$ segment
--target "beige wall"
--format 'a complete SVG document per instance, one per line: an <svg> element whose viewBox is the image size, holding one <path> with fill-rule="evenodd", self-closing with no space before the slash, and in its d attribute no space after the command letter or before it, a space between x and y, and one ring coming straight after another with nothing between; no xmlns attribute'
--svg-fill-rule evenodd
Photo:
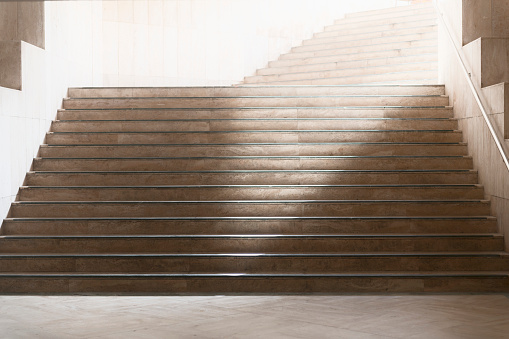
<svg viewBox="0 0 509 339"><path fill-rule="evenodd" d="M7 40L21 40L44 49L44 1L23 1L21 2L9 1L7 2L0 2L0 41Z"/></svg>
<svg viewBox="0 0 509 339"><path fill-rule="evenodd" d="M462 0L465 4L462 9L463 21L463 45L467 44L481 37L509 37L509 0Z"/></svg>
<svg viewBox="0 0 509 339"><path fill-rule="evenodd" d="M103 49L104 86L162 86L185 85L230 85L242 81L244 76L250 75L300 42L347 12L365 9L393 6L395 0L367 0L354 2L343 0L167 0L124 0L115 1L103 1L103 28L104 32Z"/></svg>

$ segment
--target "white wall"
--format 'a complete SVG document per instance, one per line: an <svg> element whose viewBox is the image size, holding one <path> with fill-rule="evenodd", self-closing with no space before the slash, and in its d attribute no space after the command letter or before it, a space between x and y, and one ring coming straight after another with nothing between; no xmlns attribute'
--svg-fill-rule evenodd
<svg viewBox="0 0 509 339"><path fill-rule="evenodd" d="M365 0L359 1L341 0L135 0L103 1L103 27L104 31L103 50L104 86L230 85L242 81L244 76L254 74L256 70L265 66L280 55L332 22L349 12L394 6L395 0Z"/></svg>
<svg viewBox="0 0 509 339"><path fill-rule="evenodd" d="M100 30L102 23L102 7L100 2L92 1L56 1L54 2L45 2L46 17L45 22L45 50L22 41L22 91L0 87L0 218L5 217L10 206L23 182L26 172L30 170L31 163L44 139L45 134L54 119L69 86L92 85L101 85L102 71L100 58L102 45ZM100 57L94 57L95 52Z"/></svg>

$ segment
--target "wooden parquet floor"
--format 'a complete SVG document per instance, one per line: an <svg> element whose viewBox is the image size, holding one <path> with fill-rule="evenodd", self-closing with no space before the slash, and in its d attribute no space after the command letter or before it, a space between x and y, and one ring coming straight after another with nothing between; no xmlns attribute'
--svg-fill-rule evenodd
<svg viewBox="0 0 509 339"><path fill-rule="evenodd" d="M175 296L153 297L51 296L0 296L0 333L2 338L463 338L509 338L509 297L505 295L426 295L342 296Z"/></svg>

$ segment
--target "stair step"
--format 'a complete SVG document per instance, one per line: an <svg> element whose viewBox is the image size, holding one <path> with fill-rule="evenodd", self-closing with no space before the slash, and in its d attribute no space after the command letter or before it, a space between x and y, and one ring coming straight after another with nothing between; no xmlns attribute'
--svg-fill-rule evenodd
<svg viewBox="0 0 509 339"><path fill-rule="evenodd" d="M127 98L136 97L158 98L163 97L234 97L257 96L308 96L312 95L319 96L350 95L445 95L445 89L444 85L420 86L391 85L387 86L300 86L258 86L196 87L91 87L69 88L68 93L70 98L114 98L123 97Z"/></svg>
<svg viewBox="0 0 509 339"><path fill-rule="evenodd" d="M324 131L347 130L426 130L455 130L459 127L456 119L431 118L381 118L299 118L227 119L196 119L162 120L75 120L53 121L51 128L51 132L166 132L177 131L181 132L228 131L245 131L268 130L279 131L283 130L290 131L307 131L320 130Z"/></svg>
<svg viewBox="0 0 509 339"><path fill-rule="evenodd" d="M390 7L388 8L371 10L349 13L345 14L345 18L350 19L367 19L370 17L376 17L380 15L395 15L400 16L403 14L413 15L417 13L422 13L423 10L431 10L433 6L429 3L424 3L420 4L414 4L406 6ZM339 19L335 21L341 21L345 19Z"/></svg>
<svg viewBox="0 0 509 339"><path fill-rule="evenodd" d="M304 44L300 46L294 47L291 49L290 53L294 53L316 51L341 48L347 48L359 46L372 45L405 41L409 41L425 39L432 39L437 37L437 31L432 31L428 32L422 31L421 32L409 33L399 33L394 35L369 38L359 38L351 40L333 41L321 42L323 41L316 41L316 43L310 44Z"/></svg>
<svg viewBox="0 0 509 339"><path fill-rule="evenodd" d="M237 235L172 235L164 236L160 235L130 236L3 236L0 243L0 253L87 253L165 253L169 252L182 254L214 253L319 253L356 252L354 253L395 251L442 252L473 251L504 251L504 244L502 235L479 234L471 235L466 234L456 235L398 235L393 235Z"/></svg>
<svg viewBox="0 0 509 339"><path fill-rule="evenodd" d="M251 109L247 108L237 109L216 109L212 110L200 109L187 110L177 109L110 109L88 110L58 110L57 123L79 120L119 120L123 121L136 120L180 120L185 119L189 120L218 119L270 119L325 118L404 118L408 119L417 118L429 119L434 118L453 118L452 107L448 106L444 108L417 107L409 108L390 108L383 107L361 108L357 107L339 108L295 108Z"/></svg>
<svg viewBox="0 0 509 339"><path fill-rule="evenodd" d="M340 197L346 200L365 200L369 199L390 200L398 199L407 200L448 199L483 199L484 193L482 187L474 185L446 185L415 186L406 185L378 186L302 185L297 186L287 185L257 185L253 186L241 185L203 185L197 186L115 187L108 186L84 187L20 187L18 201L144 201L187 200L211 200L215 199L244 200L263 199L274 200L278 199L291 200L313 200L317 199L330 200Z"/></svg>
<svg viewBox="0 0 509 339"><path fill-rule="evenodd" d="M354 61L370 60L380 58L387 58L404 57L434 53L438 53L437 45L431 42L428 45L420 47L413 47L401 49L382 49L378 51L370 51L361 53L339 54L327 56L309 57L290 59L286 59L271 61L268 65L270 68L275 67L283 67L298 66L327 63L341 63ZM396 84L400 86L405 84Z"/></svg>
<svg viewBox="0 0 509 339"><path fill-rule="evenodd" d="M268 130L254 130L252 131L209 131L167 132L49 132L46 136L46 144L51 145L124 144L147 144L152 143L157 144L178 143L242 143L281 142L285 143L289 142L312 143L345 142L436 142L458 143L462 141L462 132L453 130L334 130L330 131L318 130L284 130L280 131Z"/></svg>
<svg viewBox="0 0 509 339"><path fill-rule="evenodd" d="M478 178L476 170L455 170L399 170L395 171L387 170L308 170L235 170L155 172L139 171L103 172L95 171L87 172L83 171L67 172L29 172L25 180L25 185L30 186L96 186L100 185L113 186L131 186L134 181L139 185L159 185L248 184L254 185L259 184L293 185L305 183L310 184L341 184L345 185L366 184L392 184L396 182L400 184L476 184Z"/></svg>
<svg viewBox="0 0 509 339"><path fill-rule="evenodd" d="M356 157L352 156L308 157L292 156L282 157L276 156L272 157L258 156L252 157L246 156L230 157L172 157L164 158L160 157L154 158L93 158L89 159L73 158L35 158L32 167L34 171L105 171L113 170L118 171L175 171L208 170L322 170L376 170L441 169L473 169L473 158L461 156L428 157L410 156L378 156Z"/></svg>
<svg viewBox="0 0 509 339"><path fill-rule="evenodd" d="M194 254L94 254L65 254L0 254L0 273L14 272L25 273L48 272L89 273L93 272L122 273L159 273L164 272L181 273L242 272L248 274L268 274L272 273L283 274L295 273L320 274L348 272L356 272L365 273L371 271L387 272L396 271L467 271L509 271L509 258L506 253L500 252L420 253L413 252L395 253L354 253L301 254L231 253L210 254L206 253Z"/></svg>
<svg viewBox="0 0 509 339"><path fill-rule="evenodd" d="M189 217L174 217L158 218L152 217L122 218L9 218L4 220L2 227L2 235L112 235L211 234L333 234L341 233L346 234L381 234L404 233L412 234L429 233L496 233L498 228L495 217L414 217L405 216L401 217L254 217L250 218L242 217L221 217L211 218Z"/></svg>
<svg viewBox="0 0 509 339"><path fill-rule="evenodd" d="M96 201L40 202L14 202L11 206L10 217L142 217L151 216L155 217L224 216L350 216L469 216L490 215L490 206L489 201L477 200L344 200L241 200L230 201L110 201L100 202Z"/></svg>
<svg viewBox="0 0 509 339"><path fill-rule="evenodd" d="M331 31L345 31L345 35L349 33L349 30L353 30L357 28L364 28L369 27L372 29L378 26L390 24L399 24L409 22L425 20L432 19L436 19L436 14L433 8L421 11L421 13L417 15L408 15L404 14L395 16L392 16L388 18L366 18L366 20L350 19L342 19L332 25L324 27L324 32Z"/></svg>
<svg viewBox="0 0 509 339"><path fill-rule="evenodd" d="M509 291L509 281L508 272L397 272L371 273L345 272L337 274L246 274L241 272L220 274L74 274L45 273L41 274L27 273L8 273L0 274L0 289L5 293L32 294L35 285L39 294L109 293L121 294L146 293L176 294L189 293L299 293L368 293L381 292L385 293L422 292L430 293L437 292L489 292L493 293Z"/></svg>
<svg viewBox="0 0 509 339"><path fill-rule="evenodd" d="M333 69L320 71L314 71L294 73L288 73L269 75L263 75L247 77L245 79L245 83L270 82L279 82L310 79L321 79L360 76L366 76L364 75L374 76L378 74L397 73L419 71L425 71L438 68L438 64L436 60L435 61L425 62L412 62L403 64L368 66L364 66L352 68Z"/></svg>
<svg viewBox="0 0 509 339"><path fill-rule="evenodd" d="M447 106L449 101L448 96L425 95L427 96L402 96L353 95L349 96L287 96L271 97L267 96L233 97L163 97L157 98L153 97L109 98L72 98L64 99L64 109L86 109L109 108L225 108L252 107L297 107L301 106L308 107L376 106Z"/></svg>
<svg viewBox="0 0 509 339"><path fill-rule="evenodd" d="M437 62L437 54L429 53L427 54L423 54L415 55L378 58L346 61L298 65L282 67L271 67L257 70L256 74L257 76L268 75L280 75L294 73L321 72L340 71L350 71L353 69L365 68L364 69L370 68L372 71L375 67L416 63Z"/></svg>

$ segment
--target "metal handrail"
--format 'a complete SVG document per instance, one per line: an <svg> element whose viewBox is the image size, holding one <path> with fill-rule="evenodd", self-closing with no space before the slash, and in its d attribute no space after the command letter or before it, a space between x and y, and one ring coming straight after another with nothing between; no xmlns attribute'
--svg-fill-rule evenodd
<svg viewBox="0 0 509 339"><path fill-rule="evenodd" d="M457 46L462 46L456 42L451 33L451 30L440 9L437 3L437 0L433 0L433 3L438 15L437 15L443 26L453 47L454 52L458 59L468 84L477 103L490 132L500 153L508 171L509 171L509 164L508 153L504 138L500 136L500 132L496 129L494 127L489 116L490 110L486 104L486 100L480 90L476 87L471 78L471 74L467 68L464 60L466 59L462 50Z"/></svg>

